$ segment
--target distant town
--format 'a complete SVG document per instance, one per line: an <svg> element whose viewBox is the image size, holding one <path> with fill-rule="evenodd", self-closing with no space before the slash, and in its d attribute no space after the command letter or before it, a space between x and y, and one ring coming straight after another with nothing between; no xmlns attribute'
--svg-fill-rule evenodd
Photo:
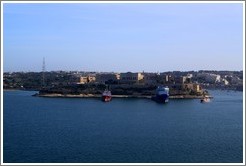
<svg viewBox="0 0 246 166"><path fill-rule="evenodd" d="M69 71L32 72L4 72L3 77L3 89L10 89L33 90L39 91L44 94L71 94L75 95L86 94L101 94L104 89L109 87L113 95L127 95L140 96L153 95L156 87L161 85L170 87L170 96L174 95L193 96L200 96L206 93L207 95L207 89L215 89L232 90L243 91L243 71L217 71L201 70L199 71L175 71L158 73L142 72L133 73L133 72L118 73L110 72L91 72Z"/></svg>

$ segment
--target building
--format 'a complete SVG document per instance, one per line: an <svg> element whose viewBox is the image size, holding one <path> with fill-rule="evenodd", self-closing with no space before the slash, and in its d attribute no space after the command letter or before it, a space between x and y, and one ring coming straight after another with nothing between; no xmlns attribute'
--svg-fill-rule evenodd
<svg viewBox="0 0 246 166"><path fill-rule="evenodd" d="M168 74L161 73L159 77L160 82L164 84L173 84L174 82L174 77L172 75Z"/></svg>
<svg viewBox="0 0 246 166"><path fill-rule="evenodd" d="M198 79L201 79L208 83L220 83L222 80L220 75L208 73L198 73L197 76Z"/></svg>
<svg viewBox="0 0 246 166"><path fill-rule="evenodd" d="M82 84L88 83L88 80L86 76L82 77L80 77L80 79L79 83Z"/></svg>
<svg viewBox="0 0 246 166"><path fill-rule="evenodd" d="M186 77L188 78L192 78L193 76L193 74L188 73Z"/></svg>
<svg viewBox="0 0 246 166"><path fill-rule="evenodd" d="M182 89L190 91L188 90L191 90L197 93L197 92L201 92L201 88L199 84L193 83L186 83L182 85Z"/></svg>
<svg viewBox="0 0 246 166"><path fill-rule="evenodd" d="M88 83L95 82L96 78L95 76L82 76L81 75L79 84L84 84Z"/></svg>
<svg viewBox="0 0 246 166"><path fill-rule="evenodd" d="M198 84L193 84L193 90L196 92L201 92L201 90L202 90L200 85Z"/></svg>
<svg viewBox="0 0 246 166"><path fill-rule="evenodd" d="M156 84L159 77L157 76L160 76L154 73L143 73L143 77L144 75L143 79L143 83L147 85L152 85Z"/></svg>
<svg viewBox="0 0 246 166"><path fill-rule="evenodd" d="M143 83L143 81L144 75L140 73L136 73L128 72L126 73L121 73L120 76L120 83L123 84L136 84Z"/></svg>
<svg viewBox="0 0 246 166"><path fill-rule="evenodd" d="M240 82L240 78L236 76L228 75L225 76L225 77L229 85L230 84L238 84Z"/></svg>
<svg viewBox="0 0 246 166"><path fill-rule="evenodd" d="M179 77L175 77L175 84L182 84L187 83L187 77L185 76L181 76Z"/></svg>
<svg viewBox="0 0 246 166"><path fill-rule="evenodd" d="M222 79L222 81L224 84L225 85L229 85L229 81L225 80L227 79Z"/></svg>
<svg viewBox="0 0 246 166"><path fill-rule="evenodd" d="M120 74L110 73L99 73L101 74L96 74L96 82L99 83L103 84L108 83L118 83L118 82L120 78Z"/></svg>

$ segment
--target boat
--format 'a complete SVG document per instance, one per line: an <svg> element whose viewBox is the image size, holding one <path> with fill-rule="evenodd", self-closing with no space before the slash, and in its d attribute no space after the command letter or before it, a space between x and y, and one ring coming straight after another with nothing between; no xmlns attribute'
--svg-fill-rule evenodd
<svg viewBox="0 0 246 166"><path fill-rule="evenodd" d="M204 97L199 101L202 103L210 102L210 98L206 96Z"/></svg>
<svg viewBox="0 0 246 166"><path fill-rule="evenodd" d="M108 102L111 101L112 97L111 91L107 90L105 90L102 94L102 101Z"/></svg>
<svg viewBox="0 0 246 166"><path fill-rule="evenodd" d="M167 103L169 100L169 89L168 87L158 86L156 90L156 93L154 97L151 98L157 102L162 103Z"/></svg>

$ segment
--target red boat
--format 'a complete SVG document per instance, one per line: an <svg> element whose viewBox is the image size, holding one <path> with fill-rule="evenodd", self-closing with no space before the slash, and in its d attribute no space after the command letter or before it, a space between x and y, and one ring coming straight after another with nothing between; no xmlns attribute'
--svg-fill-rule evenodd
<svg viewBox="0 0 246 166"><path fill-rule="evenodd" d="M105 90L102 95L102 101L108 102L111 101L112 98L111 91L107 90Z"/></svg>

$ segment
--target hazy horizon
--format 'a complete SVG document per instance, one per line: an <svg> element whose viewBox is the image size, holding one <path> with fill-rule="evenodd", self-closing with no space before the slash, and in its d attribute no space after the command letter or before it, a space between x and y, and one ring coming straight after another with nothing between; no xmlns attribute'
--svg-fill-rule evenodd
<svg viewBox="0 0 246 166"><path fill-rule="evenodd" d="M190 71L206 70L227 71L243 71L243 3L176 3L144 4L140 3L132 4L114 4L103 4L99 3L89 4L80 3L76 4L43 3L39 4L21 3L3 3L3 72L16 72L20 71L27 72L42 72L43 57L45 57L47 71L73 71L118 72L143 72Z"/></svg>

